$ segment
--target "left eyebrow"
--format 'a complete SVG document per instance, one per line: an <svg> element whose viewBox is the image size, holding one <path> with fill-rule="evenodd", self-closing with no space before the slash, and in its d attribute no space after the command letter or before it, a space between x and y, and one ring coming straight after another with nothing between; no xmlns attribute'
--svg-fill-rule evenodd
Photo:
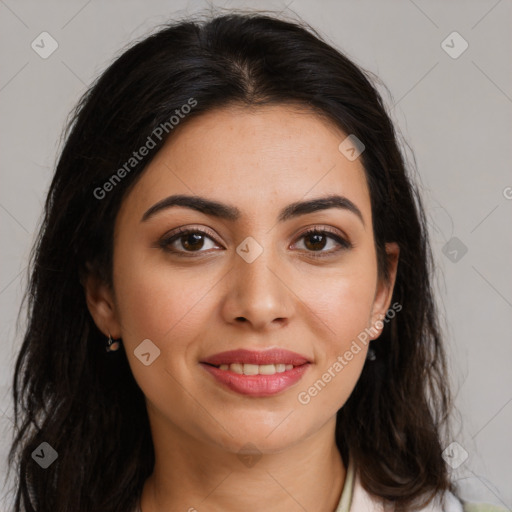
<svg viewBox="0 0 512 512"><path fill-rule="evenodd" d="M242 215L241 211L237 207L209 199L200 196L178 195L172 195L163 199L152 206L142 215L141 222L145 222L159 212L166 209L177 206L189 208L200 212L204 214L231 221L235 221L240 219ZM334 194L310 200L295 202L290 204L280 211L277 221L282 222L303 215L332 208L336 208L349 211L356 215L360 220L364 226L365 224L363 216L359 208L351 201L346 197Z"/></svg>

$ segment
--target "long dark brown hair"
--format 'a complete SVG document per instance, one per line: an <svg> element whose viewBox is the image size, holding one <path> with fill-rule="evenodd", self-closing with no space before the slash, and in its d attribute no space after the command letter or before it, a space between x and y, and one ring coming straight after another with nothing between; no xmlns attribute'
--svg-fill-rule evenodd
<svg viewBox="0 0 512 512"><path fill-rule="evenodd" d="M401 251L393 299L403 308L385 327L379 339L371 345L377 359L366 362L354 392L337 414L336 443L346 463L349 448L367 491L394 502L398 510L410 510L431 500L435 494L452 487L442 455L451 404L444 353L432 287L432 263L424 211L394 127L370 74L360 68L303 22L286 20L263 13L234 13L176 21L129 47L108 67L81 98L66 129L64 144L48 194L39 233L30 258L30 280L25 299L29 319L16 363L13 386L15 434L8 461L17 473L15 512L127 512L134 508L144 483L154 468L154 450L143 394L133 377L124 350L106 355L105 340L88 311L81 280L86 270L94 272L112 286L113 227L121 202L172 131L156 142L156 146L100 199L96 193L157 129L193 98L196 103L181 123L229 103L250 106L291 103L304 105L362 141L366 148L361 157L370 191L375 242L381 276L387 277L385 242L397 242ZM31 454L43 441L59 453L55 463L42 470Z"/></svg>

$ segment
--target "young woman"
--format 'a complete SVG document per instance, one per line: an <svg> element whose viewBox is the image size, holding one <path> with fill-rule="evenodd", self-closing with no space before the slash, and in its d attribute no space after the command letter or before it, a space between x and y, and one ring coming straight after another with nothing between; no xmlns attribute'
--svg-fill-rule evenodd
<svg viewBox="0 0 512 512"><path fill-rule="evenodd" d="M450 403L444 354L431 285L431 264L424 212L415 186L411 181L390 120L369 76L307 26L257 14L231 14L199 22L191 20L172 24L129 48L101 76L77 105L46 201L45 216L32 260L28 326L16 367L13 390L18 431L9 457L19 479L14 510L46 512L275 511L463 510L443 460Z"/></svg>

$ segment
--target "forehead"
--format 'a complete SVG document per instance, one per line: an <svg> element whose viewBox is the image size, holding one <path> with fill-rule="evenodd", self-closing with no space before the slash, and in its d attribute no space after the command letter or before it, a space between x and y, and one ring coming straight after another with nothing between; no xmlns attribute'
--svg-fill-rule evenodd
<svg viewBox="0 0 512 512"><path fill-rule="evenodd" d="M370 216L371 206L364 170L360 159L350 160L337 148L347 135L334 124L309 109L285 105L274 105L255 108L233 106L209 111L189 120L178 126L148 166L126 201L139 211L171 194L177 193L196 194L239 206L241 210L251 214L256 209L268 211L274 203L282 204L329 194L340 194L357 203L365 217Z"/></svg>

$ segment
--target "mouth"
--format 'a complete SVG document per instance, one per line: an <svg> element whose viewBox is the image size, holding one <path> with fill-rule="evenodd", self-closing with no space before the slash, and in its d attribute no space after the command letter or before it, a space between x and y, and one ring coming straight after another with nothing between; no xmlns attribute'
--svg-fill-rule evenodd
<svg viewBox="0 0 512 512"><path fill-rule="evenodd" d="M225 365L229 366L235 364L251 366L275 366L278 372L285 371L287 365L300 366L310 362L306 356L285 349L275 348L276 349L258 350L238 349L214 354L200 362L218 367L222 366L226 370ZM285 365L284 371L282 365Z"/></svg>
<svg viewBox="0 0 512 512"><path fill-rule="evenodd" d="M282 363L259 365L247 363L236 363L215 365L211 365L208 363L203 363L216 368L222 371L229 371L239 375L245 375L249 376L256 375L273 375L277 373L284 373L285 371L289 371L301 365L294 366L293 364L286 364Z"/></svg>
<svg viewBox="0 0 512 512"><path fill-rule="evenodd" d="M216 382L236 393L258 397L264 397L274 395L287 389L299 381L312 363L306 357L296 353L282 349L274 349L263 351L253 351L242 349L217 354L200 362L201 366L213 376Z"/></svg>

